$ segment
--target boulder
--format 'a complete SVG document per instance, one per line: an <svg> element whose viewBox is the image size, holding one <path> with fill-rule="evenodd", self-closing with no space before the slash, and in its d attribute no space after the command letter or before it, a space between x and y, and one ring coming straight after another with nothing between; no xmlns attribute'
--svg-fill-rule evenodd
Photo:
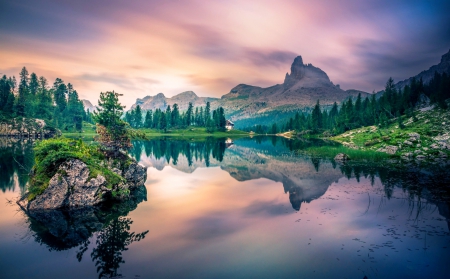
<svg viewBox="0 0 450 279"><path fill-rule="evenodd" d="M95 177L90 177L90 172L88 166L80 160L76 159L71 159L60 165L55 175L50 179L49 184L42 194L29 201L29 193L26 193L18 202L22 209L28 212L31 211L80 208L93 206L112 199L124 200L128 198L130 191L140 186L144 185L146 178L146 168L134 161L128 167L123 170L123 174L124 182L118 184L108 188L106 178L99 174Z"/></svg>
<svg viewBox="0 0 450 279"><path fill-rule="evenodd" d="M410 137L410 141L414 142L419 140L420 139L420 135L418 133L412 132L414 133L409 133L408 136Z"/></svg>
<svg viewBox="0 0 450 279"><path fill-rule="evenodd" d="M412 146L413 144L413 143L407 140L406 140L402 143L409 146Z"/></svg>
<svg viewBox="0 0 450 279"><path fill-rule="evenodd" d="M344 163L349 160L350 160L350 158L347 154L343 153L338 153L340 154L337 154L334 158L335 161L339 162Z"/></svg>
<svg viewBox="0 0 450 279"><path fill-rule="evenodd" d="M397 146L393 146L389 145L389 146L382 147L377 150L378 152L382 152L393 155L394 154L396 153L399 148Z"/></svg>

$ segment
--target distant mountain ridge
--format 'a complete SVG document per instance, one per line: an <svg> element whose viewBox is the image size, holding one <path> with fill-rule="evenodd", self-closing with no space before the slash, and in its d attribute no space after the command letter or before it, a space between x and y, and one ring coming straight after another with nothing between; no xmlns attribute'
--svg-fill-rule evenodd
<svg viewBox="0 0 450 279"><path fill-rule="evenodd" d="M435 73L436 72L440 74L444 73L450 74L450 49L449 52L448 52L441 57L441 60L439 64L431 66L428 70L423 71L415 76L396 83L395 86L398 89L402 89L404 86L409 85L413 78L416 78L417 80L422 79L423 83L428 83L433 77Z"/></svg>
<svg viewBox="0 0 450 279"><path fill-rule="evenodd" d="M97 111L97 106L92 105L92 103L88 100L83 99L81 100L84 106L85 111L87 112L89 110L92 114L92 112Z"/></svg>
<svg viewBox="0 0 450 279"><path fill-rule="evenodd" d="M166 109L168 105L178 104L180 110L186 110L190 101L195 106L204 106L210 101L212 110L222 105L228 118L235 122L236 127L249 126L259 122L259 124L270 124L275 121L281 121L282 117L287 118L297 111L302 110L307 110L314 106L318 99L323 107L329 107L335 102L340 103L350 97L356 98L359 93L364 97L369 96L369 93L353 89L345 91L341 89L338 85L333 84L326 73L321 69L310 64L304 64L301 56L297 56L294 60L291 66L290 73L286 73L283 84L278 84L265 88L250 85L242 84L237 85L219 99L218 98L198 97L193 91L187 91L174 96L168 99L162 92L154 96L147 96L141 99L137 99L135 104L130 108L133 109L139 104L142 110ZM264 123L268 120L271 123Z"/></svg>
<svg viewBox="0 0 450 279"><path fill-rule="evenodd" d="M181 111L187 110L190 101L194 107L201 106L205 106L207 102L212 102L218 100L218 98L206 97L199 97L192 91L186 91L181 93L170 98L165 97L164 93L159 93L154 96L147 96L142 99L137 99L135 104L132 105L130 109L134 109L139 105L142 110L153 110L158 109L165 110L168 105L172 106L176 103Z"/></svg>

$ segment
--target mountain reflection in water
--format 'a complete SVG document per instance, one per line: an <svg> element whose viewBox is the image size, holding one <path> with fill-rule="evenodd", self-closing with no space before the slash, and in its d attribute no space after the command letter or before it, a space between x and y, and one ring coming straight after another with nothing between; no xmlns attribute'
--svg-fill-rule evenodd
<svg viewBox="0 0 450 279"><path fill-rule="evenodd" d="M210 139L198 142L190 141L163 139L148 141L134 141L131 154L145 166L161 170L168 166L186 173L193 173L197 168L212 167L218 167L227 172L238 181L245 181L263 178L282 183L285 193L289 193L289 199L293 208L298 211L303 202L309 202L320 197L325 193L332 182L336 181L344 175L349 179L354 176L358 182L361 177L369 178L373 184L375 177L379 177L384 186L386 197L390 198L395 187L401 188L408 192L410 199L426 198L445 208L444 204L450 202L449 184L450 180L450 174L447 170L448 163L429 166L403 165L397 162L385 163L351 162L344 165L338 165L333 159L296 155L292 151L313 146L336 145L332 143L319 140L293 140L277 137L257 137L253 139L239 139L234 145L226 145L225 139ZM443 214L447 214L445 209L440 209Z"/></svg>
<svg viewBox="0 0 450 279"><path fill-rule="evenodd" d="M0 240L0 268L5 278L91 278L95 276L102 278L176 278L185 277L208 278L289 278L296 277L319 278L339 277L358 278L441 278L450 271L446 261L450 255L450 202L448 165L421 166L396 162L372 163L351 161L345 165L336 164L331 158L315 157L296 154L294 150L333 144L328 142L315 140L290 140L278 137L257 137L235 140L233 144L224 139L190 140L173 140L165 138L133 142L132 156L149 168L148 180L136 198L125 203L67 211L38 212L30 216L17 213L13 203L0 203L0 233L4 236ZM8 200L12 200L25 190L33 157L30 143L14 142L0 146L1 193ZM22 265L18 268L17 262L36 263Z"/></svg>

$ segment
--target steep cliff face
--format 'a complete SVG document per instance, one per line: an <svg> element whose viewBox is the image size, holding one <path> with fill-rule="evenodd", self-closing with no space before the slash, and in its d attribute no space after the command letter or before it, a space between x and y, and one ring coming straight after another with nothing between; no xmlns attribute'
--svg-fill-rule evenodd
<svg viewBox="0 0 450 279"><path fill-rule="evenodd" d="M423 71L417 75L404 80L397 83L396 86L397 89L400 89L407 85L409 85L413 78L416 78L416 80L422 79L424 83L428 83L433 77L435 73L436 72L441 74L444 73L450 74L450 49L449 52L448 52L441 57L441 62L436 65L432 66L427 70Z"/></svg>

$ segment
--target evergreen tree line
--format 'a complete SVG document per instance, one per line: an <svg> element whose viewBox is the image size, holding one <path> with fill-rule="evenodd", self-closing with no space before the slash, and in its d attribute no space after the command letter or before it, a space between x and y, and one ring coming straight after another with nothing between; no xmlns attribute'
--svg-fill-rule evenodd
<svg viewBox="0 0 450 279"><path fill-rule="evenodd" d="M134 109L126 112L124 119L134 128L144 128L164 130L165 131L174 128L184 128L191 126L206 127L208 131L220 130L225 131L226 120L224 110L221 106L215 110L211 110L209 101L205 107L193 107L192 103L189 103L188 110L181 112L178 105L176 103L171 107L169 104L165 110L158 109L143 111L139 105Z"/></svg>
<svg viewBox="0 0 450 279"><path fill-rule="evenodd" d="M398 123L400 128L404 127L401 116L404 115L415 118L414 111L415 106L421 101L421 95L427 96L431 102L438 105L442 108L446 109L448 105L445 101L450 98L450 76L445 73L443 74L436 73L428 84L424 84L422 80L418 80L413 78L409 85L400 90L396 90L392 77L387 82L383 94L377 99L375 94L363 99L359 93L355 101L351 98L343 102L339 109L336 101L329 111L321 109L319 99L310 114L301 113L297 113L279 128L275 123L270 127L260 126L256 128L258 134L258 129L267 133L274 133L284 131L295 130L298 132L306 132L315 134L324 132L331 135L339 134L349 130L364 126L377 125L384 127L388 125L393 118L397 118Z"/></svg>
<svg viewBox="0 0 450 279"><path fill-rule="evenodd" d="M166 162L177 166L180 155L186 158L189 166L192 166L193 162L205 162L206 167L209 167L211 158L212 158L220 162L223 160L226 144L224 140L219 140L208 138L204 141L199 142L177 141L166 139L160 139L149 141L134 141L133 146L130 152L133 157L139 160L143 151L147 157L153 156L157 159L165 158Z"/></svg>
<svg viewBox="0 0 450 279"><path fill-rule="evenodd" d="M0 80L0 120L5 120L17 117L35 118L44 119L50 125L63 130L82 130L82 120L92 122L91 115L89 112L85 113L83 104L80 100L77 92L70 83L66 84L58 77L50 88L47 80L44 76L39 77L34 73L29 74L24 66L19 75L18 85L15 76L8 78L5 74Z"/></svg>

